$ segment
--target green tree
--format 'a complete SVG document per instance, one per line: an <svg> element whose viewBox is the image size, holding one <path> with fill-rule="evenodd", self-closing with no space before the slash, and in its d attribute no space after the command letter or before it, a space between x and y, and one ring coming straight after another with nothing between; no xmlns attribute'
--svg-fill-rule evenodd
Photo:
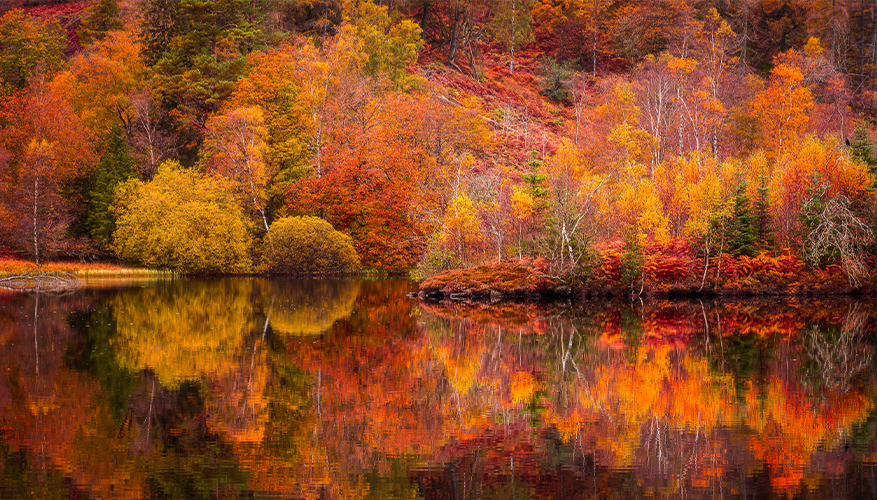
<svg viewBox="0 0 877 500"><path fill-rule="evenodd" d="M252 268L249 253L251 240L248 234L246 218L226 182L215 178L202 176L193 170L181 168L177 162L165 162L151 183L146 183L133 179L120 185L113 210L117 218L117 226L113 239L112 249L121 258L154 268L164 268L182 272L247 272Z"/></svg>
<svg viewBox="0 0 877 500"><path fill-rule="evenodd" d="M26 87L31 76L40 71L50 74L60 68L63 63L63 52L66 42L63 30L56 20L40 20L29 15L20 10L13 10L0 17L0 95L6 95Z"/></svg>
<svg viewBox="0 0 877 500"><path fill-rule="evenodd" d="M304 216L302 217L287 217L276 220L270 226L271 241L266 240L263 244L262 253L266 270L273 273L313 274L330 273L340 273L358 270L360 266L360 258L353 246L351 237L337 231L326 221L317 217Z"/></svg>
<svg viewBox="0 0 877 500"><path fill-rule="evenodd" d="M106 35L109 31L121 29L123 26L119 16L120 12L120 8L117 0L100 0L88 9L87 16L82 20L82 24L79 33L79 38L81 42L86 43L103 40Z"/></svg>
<svg viewBox="0 0 877 500"><path fill-rule="evenodd" d="M728 245L729 253L736 256L743 255L754 255L757 242L756 224L751 205L751 200L746 193L746 186L745 183L738 186L734 197L732 201L730 219L728 223Z"/></svg>
<svg viewBox="0 0 877 500"><path fill-rule="evenodd" d="M368 56L363 69L367 75L387 74L395 86L404 86L411 76L406 71L407 66L415 62L423 44L420 27L412 21L395 19L389 15L387 7L379 6L370 1L365 1L354 5L348 14L351 18L353 29L362 41L362 50Z"/></svg>
<svg viewBox="0 0 877 500"><path fill-rule="evenodd" d="M144 7L144 21L141 35L144 43L144 58L155 69L154 86L163 97L166 106L175 110L184 125L193 125L197 130L202 130L209 114L217 111L221 102L230 95L237 80L246 70L246 56L256 44L260 34L259 26L262 2L245 0L149 0Z"/></svg>
<svg viewBox="0 0 877 500"><path fill-rule="evenodd" d="M775 243L775 238L773 233L772 220L770 212L768 179L766 175L759 175L759 185L757 189L757 195L754 204L754 227L757 246L764 249L773 247Z"/></svg>
<svg viewBox="0 0 877 500"><path fill-rule="evenodd" d="M126 141L119 126L115 126L101 148L103 152L93 177L92 186L88 194L88 204L85 217L85 228L90 236L104 249L109 249L116 226L116 217L112 210L116 188L122 183L135 177L134 162L128 153Z"/></svg>
<svg viewBox="0 0 877 500"><path fill-rule="evenodd" d="M847 142L852 157L867 166L873 175L877 175L877 158L874 151L874 142L870 140L867 129L860 125L853 133L853 138Z"/></svg>

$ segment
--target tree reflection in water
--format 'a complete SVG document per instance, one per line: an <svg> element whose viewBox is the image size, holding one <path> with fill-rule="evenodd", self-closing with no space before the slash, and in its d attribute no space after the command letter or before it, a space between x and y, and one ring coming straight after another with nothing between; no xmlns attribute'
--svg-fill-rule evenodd
<svg viewBox="0 0 877 500"><path fill-rule="evenodd" d="M836 301L819 303L770 302L507 305L421 304L403 297L411 284L391 281L183 280L143 289L85 290L67 295L0 295L0 352L5 370L0 381L0 498L42 497L145 498L229 498L250 497L315 498L614 498L650 496L661 498L810 497L873 495L874 448L874 304Z"/></svg>

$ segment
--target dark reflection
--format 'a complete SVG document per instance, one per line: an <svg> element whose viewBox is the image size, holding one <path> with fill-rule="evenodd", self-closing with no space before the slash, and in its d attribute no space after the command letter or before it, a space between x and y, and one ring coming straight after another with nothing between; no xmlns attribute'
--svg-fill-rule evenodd
<svg viewBox="0 0 877 500"><path fill-rule="evenodd" d="M877 423L875 400L875 304L866 301L598 303L573 305L507 305L423 304L404 297L413 287L406 281L180 280L140 288L88 289L67 295L0 295L0 498L436 498L862 498L875 496Z"/></svg>

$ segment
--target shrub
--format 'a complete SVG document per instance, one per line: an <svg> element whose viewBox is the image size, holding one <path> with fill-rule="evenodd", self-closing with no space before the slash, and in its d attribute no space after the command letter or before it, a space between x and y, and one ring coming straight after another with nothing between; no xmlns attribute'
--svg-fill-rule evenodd
<svg viewBox="0 0 877 500"><path fill-rule="evenodd" d="M146 183L134 179L119 186L114 211L118 217L112 248L119 257L154 268L165 268L180 272L247 272L251 270L250 248L251 244L244 215L227 186L217 179L203 176L192 170L180 168L177 163L169 162L161 166L153 181Z"/></svg>
<svg viewBox="0 0 877 500"><path fill-rule="evenodd" d="M281 218L272 223L261 249L265 268L268 272L277 273L308 274L325 274L349 272L359 270L361 259L354 248L350 237L334 229L330 223L317 217L303 216Z"/></svg>

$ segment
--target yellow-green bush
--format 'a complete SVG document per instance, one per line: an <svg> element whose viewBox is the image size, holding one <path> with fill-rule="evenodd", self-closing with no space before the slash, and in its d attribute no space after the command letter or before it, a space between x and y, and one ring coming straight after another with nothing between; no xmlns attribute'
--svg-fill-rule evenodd
<svg viewBox="0 0 877 500"><path fill-rule="evenodd" d="M272 273L311 274L326 274L356 271L360 268L360 259L353 245L350 237L337 231L326 221L317 217L304 216L302 217L287 217L276 220L271 224L269 234L264 240L261 249L265 270Z"/></svg>
<svg viewBox="0 0 877 500"><path fill-rule="evenodd" d="M114 234L113 249L120 258L154 268L165 268L180 272L249 272L253 264L249 255L252 242L247 230L246 220L242 210L229 189L218 179L201 175L196 171L181 168L175 162L167 162L161 166L153 181L146 183L136 180L126 182L118 188L114 210L117 216L117 228Z"/></svg>

